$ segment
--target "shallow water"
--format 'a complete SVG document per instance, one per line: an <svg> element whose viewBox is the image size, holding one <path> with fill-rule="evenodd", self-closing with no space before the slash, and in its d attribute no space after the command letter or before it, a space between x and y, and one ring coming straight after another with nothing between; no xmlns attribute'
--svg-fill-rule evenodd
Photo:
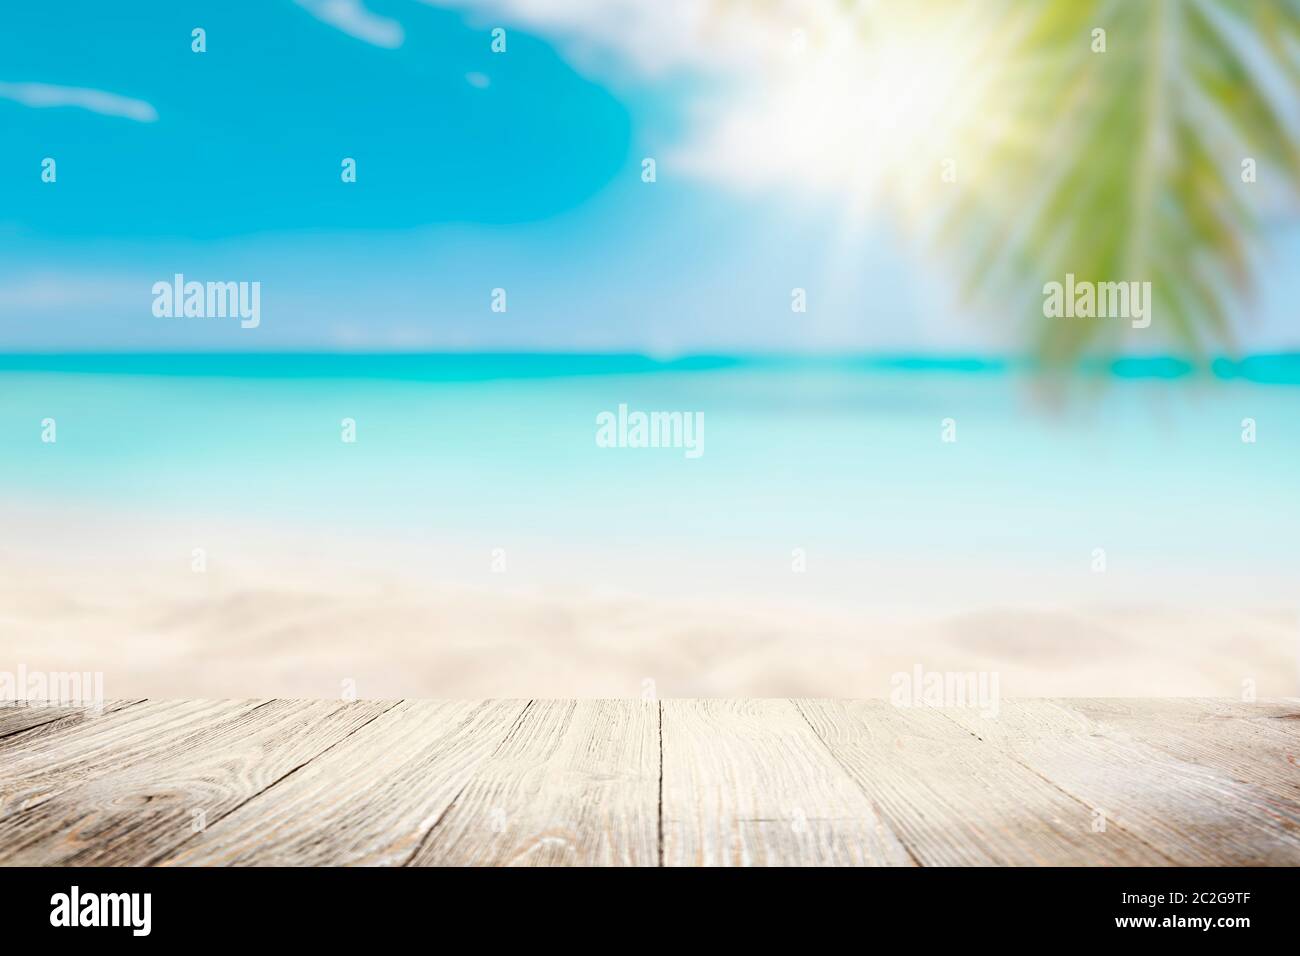
<svg viewBox="0 0 1300 956"><path fill-rule="evenodd" d="M533 554L537 572L564 580L567 554L586 583L633 587L646 576L706 594L790 589L827 598L936 600L965 591L987 602L1024 600L1053 593L1174 601L1212 594L1244 603L1292 601L1300 526L1300 387L1237 379L1117 375L1083 386L1055 410L1037 401L1031 376L1005 364L709 359L662 363L636 357L514 356L7 357L0 365L0 489L10 502L301 529L468 548ZM632 410L703 412L703 455L690 459L682 448L600 448L596 441L596 417L624 403ZM42 443L43 419L56 421L57 442ZM355 420L356 442L342 441L343 419ZM1241 441L1246 417L1256 422L1256 442ZM1107 587L1096 584L1103 557Z"/></svg>

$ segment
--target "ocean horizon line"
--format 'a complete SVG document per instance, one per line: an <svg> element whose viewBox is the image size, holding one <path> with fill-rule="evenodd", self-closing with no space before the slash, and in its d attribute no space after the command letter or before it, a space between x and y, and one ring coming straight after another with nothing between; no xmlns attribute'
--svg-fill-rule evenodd
<svg viewBox="0 0 1300 956"><path fill-rule="evenodd" d="M0 352L0 373L30 372L286 379L359 378L428 381L466 381L638 374L743 371L997 375L1031 375L1048 367L1032 357L963 353L826 352L822 353L772 352L701 352L667 356L644 352L491 351L282 351L184 352L154 351ZM1200 359L1163 355L1084 359L1070 366L1070 373L1082 378L1159 379L1207 378L1300 386L1300 352L1285 352Z"/></svg>

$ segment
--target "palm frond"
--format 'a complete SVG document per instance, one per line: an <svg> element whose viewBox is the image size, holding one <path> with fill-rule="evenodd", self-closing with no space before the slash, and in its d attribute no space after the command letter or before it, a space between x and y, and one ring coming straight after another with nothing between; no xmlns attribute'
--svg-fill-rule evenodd
<svg viewBox="0 0 1300 956"><path fill-rule="evenodd" d="M986 117L986 127L1002 131L973 146L978 178L944 209L935 237L939 247L959 265L962 289L970 299L991 307L994 320L1019 322L1037 354L1048 363L1072 362L1091 352L1114 353L1155 338L1195 357L1234 347L1233 325L1254 285L1259 210L1266 200L1294 203L1300 188L1300 5L1291 0L1061 0L1027 3L1008 1L989 14L1000 19L990 29L1014 30L1018 39L1001 64L1004 116ZM1041 286L1070 272L1080 281L1151 281L1154 299L1153 328L1138 330L1118 321L1043 318ZM1242 182L1242 161L1249 156L1258 163L1258 183ZM1091 51L1092 29L1106 29L1106 52Z"/></svg>

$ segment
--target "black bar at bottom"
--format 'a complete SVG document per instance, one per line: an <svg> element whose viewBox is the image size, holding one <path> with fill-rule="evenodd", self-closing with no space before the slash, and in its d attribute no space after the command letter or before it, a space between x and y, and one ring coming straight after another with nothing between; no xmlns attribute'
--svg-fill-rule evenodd
<svg viewBox="0 0 1300 956"><path fill-rule="evenodd" d="M0 907L7 942L77 936L81 943L101 940L227 943L358 944L407 939L441 943L470 939L497 945L514 938L557 945L628 945L691 946L713 937L731 944L770 933L800 933L811 946L831 931L865 943L897 937L932 944L1120 939L1185 941L1195 936L1220 943L1288 937L1295 929L1297 873L1286 869L1079 869L705 870L582 870L396 869L214 869L0 868Z"/></svg>

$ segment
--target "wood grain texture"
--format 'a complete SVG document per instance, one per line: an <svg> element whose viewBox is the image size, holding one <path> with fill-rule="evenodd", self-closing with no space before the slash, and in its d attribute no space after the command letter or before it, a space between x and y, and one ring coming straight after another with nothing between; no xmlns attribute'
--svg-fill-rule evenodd
<svg viewBox="0 0 1300 956"><path fill-rule="evenodd" d="M970 709L897 708L885 702L763 699L640 701L114 701L95 714L68 708L0 708L0 864L489 865L1121 864L1300 865L1300 700L1003 700L995 717Z"/></svg>
<svg viewBox="0 0 1300 956"><path fill-rule="evenodd" d="M1106 726L1109 733L1124 734L1184 761L1212 768L1242 783L1251 783L1278 800L1277 813L1300 819L1300 702L1271 701L1252 703L1216 700L1166 700L1086 699L1068 701L1069 705L1088 718Z"/></svg>
<svg viewBox="0 0 1300 956"><path fill-rule="evenodd" d="M0 819L0 863L34 865L142 865L152 862L190 839L196 829L211 825L395 704L391 702L285 701L276 699L219 718L183 738L160 734L153 746L118 755L111 765L89 770L82 763L60 763L53 776L70 776L72 784L21 812Z"/></svg>
<svg viewBox="0 0 1300 956"><path fill-rule="evenodd" d="M412 865L592 865L657 866L659 756L657 703L637 700L540 700L532 702L512 732L476 770L472 779L411 861Z"/></svg>
<svg viewBox="0 0 1300 956"><path fill-rule="evenodd" d="M670 865L907 865L912 862L904 846L791 701L780 699L668 700L662 702L663 781L662 788L663 864Z"/></svg>
<svg viewBox="0 0 1300 956"><path fill-rule="evenodd" d="M88 780L109 775L118 768L146 758L164 759L186 753L188 744L214 724L257 708L262 702L250 700L231 701L177 700L173 701L148 701L74 721L69 718L35 727L1 742L0 757L4 762L0 782L0 820L28 810Z"/></svg>
<svg viewBox="0 0 1300 956"><path fill-rule="evenodd" d="M796 702L811 725L919 863L926 865L1135 865L1168 863L1165 858L1117 827L1094 833L1091 809L1001 750L960 729L939 711L926 708L898 708L883 700L863 701L804 700Z"/></svg>
<svg viewBox="0 0 1300 956"><path fill-rule="evenodd" d="M997 720L984 720L966 711L944 711L971 732L988 741L1104 816L1107 828L1120 827L1178 865L1294 865L1300 861L1300 822L1291 812L1279 812L1277 802L1256 784L1238 780L1214 767L1183 760L1110 725L1094 720L1067 700L1004 700Z"/></svg>
<svg viewBox="0 0 1300 956"><path fill-rule="evenodd" d="M84 707L22 702L6 702L0 706L0 754L13 738L39 727L49 727L49 732L80 723L123 708L140 700L108 700L98 709Z"/></svg>
<svg viewBox="0 0 1300 956"><path fill-rule="evenodd" d="M159 863L167 865L402 865L415 856L426 836L467 785L475 771L509 734L527 706L527 701L402 701L325 753L203 831Z"/></svg>

